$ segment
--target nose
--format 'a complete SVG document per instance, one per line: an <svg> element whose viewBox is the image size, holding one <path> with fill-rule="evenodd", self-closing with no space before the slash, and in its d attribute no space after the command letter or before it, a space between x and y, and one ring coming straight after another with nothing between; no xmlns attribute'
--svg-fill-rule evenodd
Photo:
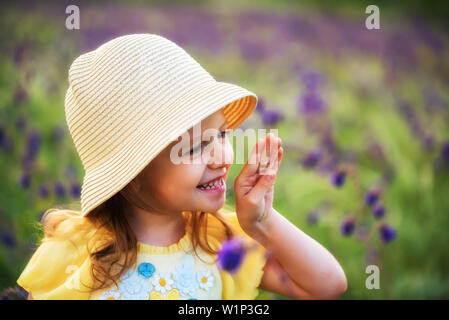
<svg viewBox="0 0 449 320"><path fill-rule="evenodd" d="M231 165L233 161L233 150L227 138L224 138L224 140L218 139L214 139L213 144L208 156L207 163L210 169L216 169L222 167L227 167Z"/></svg>

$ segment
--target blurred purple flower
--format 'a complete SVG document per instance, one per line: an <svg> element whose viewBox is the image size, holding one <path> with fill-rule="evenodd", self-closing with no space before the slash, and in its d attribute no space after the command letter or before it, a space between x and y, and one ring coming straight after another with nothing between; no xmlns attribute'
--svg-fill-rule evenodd
<svg viewBox="0 0 449 320"><path fill-rule="evenodd" d="M1 239L4 245L10 248L11 248L15 247L17 242L13 234L9 232L6 232L1 234Z"/></svg>
<svg viewBox="0 0 449 320"><path fill-rule="evenodd" d="M330 178L331 183L337 188L343 186L344 182L345 184L346 176L346 172L342 170L341 170L331 173Z"/></svg>
<svg viewBox="0 0 449 320"><path fill-rule="evenodd" d="M259 98L258 102L256 106L255 111L259 112L263 112L265 109L265 102L263 98Z"/></svg>
<svg viewBox="0 0 449 320"><path fill-rule="evenodd" d="M351 216L344 218L340 226L340 231L343 236L347 236L351 235L354 231L355 227L355 218Z"/></svg>
<svg viewBox="0 0 449 320"><path fill-rule="evenodd" d="M42 184L39 188L39 196L42 198L47 198L49 194L49 190L47 186L43 185Z"/></svg>
<svg viewBox="0 0 449 320"><path fill-rule="evenodd" d="M335 152L336 148L335 142L332 133L331 129L328 128L322 133L321 138L321 144L325 150L326 149L330 154L333 154Z"/></svg>
<svg viewBox="0 0 449 320"><path fill-rule="evenodd" d="M386 210L384 206L381 203L377 202L374 206L372 210L372 212L375 218L378 219L382 218L385 214Z"/></svg>
<svg viewBox="0 0 449 320"><path fill-rule="evenodd" d="M79 198L81 195L81 188L79 184L77 183L73 183L71 186L71 192L73 197L75 198Z"/></svg>
<svg viewBox="0 0 449 320"><path fill-rule="evenodd" d="M303 157L302 162L303 167L309 169L315 167L320 160L321 160L322 156L323 155L321 150L319 148L308 153Z"/></svg>
<svg viewBox="0 0 449 320"><path fill-rule="evenodd" d="M411 106L410 107L410 103L404 100L399 100L398 103L399 109L401 113L406 120L410 122L416 118L415 115L415 114Z"/></svg>
<svg viewBox="0 0 449 320"><path fill-rule="evenodd" d="M274 109L264 109L262 112L262 121L264 125L274 126L272 125L274 125L283 119L283 115L281 111Z"/></svg>
<svg viewBox="0 0 449 320"><path fill-rule="evenodd" d="M308 70L304 72L303 72L301 76L302 81L306 88L311 91L318 89L319 86L322 85L323 81L323 76L315 71L313 70Z"/></svg>
<svg viewBox="0 0 449 320"><path fill-rule="evenodd" d="M65 190L64 185L63 187L62 183L58 182L56 184L55 182L54 188L55 194L59 197L64 197L66 193Z"/></svg>
<svg viewBox="0 0 449 320"><path fill-rule="evenodd" d="M19 179L19 182L22 188L26 189L27 188L30 186L31 180L29 174L25 173L21 174L21 175Z"/></svg>
<svg viewBox="0 0 449 320"><path fill-rule="evenodd" d="M6 132L6 131L4 128L0 127L0 149L6 152L11 152L13 148L13 144L11 139Z"/></svg>
<svg viewBox="0 0 449 320"><path fill-rule="evenodd" d="M27 144L26 157L32 160L35 158L39 151L40 150L41 138L40 134L36 131L34 131L29 134L28 135L27 140Z"/></svg>
<svg viewBox="0 0 449 320"><path fill-rule="evenodd" d="M317 93L312 91L308 91L308 92L303 93L299 100L299 108L300 112L307 114L320 114L326 111L327 108L325 103L321 96Z"/></svg>
<svg viewBox="0 0 449 320"><path fill-rule="evenodd" d="M246 38L244 37L240 37L239 40L239 45L240 51L244 59L249 60L261 60L267 57L267 49L265 45L259 42L255 39Z"/></svg>
<svg viewBox="0 0 449 320"><path fill-rule="evenodd" d="M378 189L370 189L366 194L364 199L366 204L371 207L375 205L379 198L380 192Z"/></svg>
<svg viewBox="0 0 449 320"><path fill-rule="evenodd" d="M234 274L238 270L241 265L243 260L246 253L246 249L244 247L243 240L234 238L224 242L221 247L218 253L218 263L220 268Z"/></svg>
<svg viewBox="0 0 449 320"><path fill-rule="evenodd" d="M380 234L380 237L381 241L385 242L389 242L393 241L396 237L397 232L396 231L393 227L385 223L383 224L382 224L379 230Z"/></svg>
<svg viewBox="0 0 449 320"><path fill-rule="evenodd" d="M440 156L442 160L445 165L449 164L449 141L444 143L441 149L441 154Z"/></svg>
<svg viewBox="0 0 449 320"><path fill-rule="evenodd" d="M307 216L307 223L312 224L312 225L317 223L319 218L319 212L316 210L312 210L314 211L309 212Z"/></svg>

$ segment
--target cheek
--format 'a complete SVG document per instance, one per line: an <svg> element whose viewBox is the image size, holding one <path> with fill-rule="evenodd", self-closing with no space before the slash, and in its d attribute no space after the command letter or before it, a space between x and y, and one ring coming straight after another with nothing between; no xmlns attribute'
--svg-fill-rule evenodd
<svg viewBox="0 0 449 320"><path fill-rule="evenodd" d="M234 158L234 152L232 146L229 141L230 140L226 140L226 143L224 147L224 153L225 161L226 165L230 166L233 162Z"/></svg>
<svg viewBox="0 0 449 320"><path fill-rule="evenodd" d="M170 172L164 177L163 190L164 194L168 194L178 196L184 191L188 191L196 187L201 178L204 171L204 165L181 164L172 168Z"/></svg>

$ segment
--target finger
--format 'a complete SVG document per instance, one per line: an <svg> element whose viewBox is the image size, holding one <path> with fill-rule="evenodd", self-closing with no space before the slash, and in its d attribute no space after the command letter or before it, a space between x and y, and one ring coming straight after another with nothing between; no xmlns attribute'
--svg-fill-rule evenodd
<svg viewBox="0 0 449 320"><path fill-rule="evenodd" d="M265 197L266 193L270 191L274 184L275 178L276 176L272 174L266 174L268 175L264 175L260 176L256 184L247 195L250 200L255 203L259 203Z"/></svg>
<svg viewBox="0 0 449 320"><path fill-rule="evenodd" d="M278 162L278 168L280 167L282 160L284 152L284 151L282 147L280 147L278 154L279 159Z"/></svg>
<svg viewBox="0 0 449 320"><path fill-rule="evenodd" d="M275 137L273 134L269 133L266 138L266 147L262 155L261 165L259 173L263 175L270 174L276 174L278 166L278 154L280 146L280 139Z"/></svg>
<svg viewBox="0 0 449 320"><path fill-rule="evenodd" d="M256 174L258 170L260 163L261 156L261 152L264 147L265 143L265 139L259 139L256 144L253 148L251 153L246 163L242 169L240 175L243 177L251 176Z"/></svg>

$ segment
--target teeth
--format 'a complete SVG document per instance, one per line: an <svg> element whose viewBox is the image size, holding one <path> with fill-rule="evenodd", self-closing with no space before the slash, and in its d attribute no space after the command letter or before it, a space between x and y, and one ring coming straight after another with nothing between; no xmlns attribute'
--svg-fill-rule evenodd
<svg viewBox="0 0 449 320"><path fill-rule="evenodd" d="M199 188L203 189L207 189L207 190L215 188L218 186L220 186L222 184L222 180L221 178L219 179L214 182L209 183L205 184L199 186Z"/></svg>

